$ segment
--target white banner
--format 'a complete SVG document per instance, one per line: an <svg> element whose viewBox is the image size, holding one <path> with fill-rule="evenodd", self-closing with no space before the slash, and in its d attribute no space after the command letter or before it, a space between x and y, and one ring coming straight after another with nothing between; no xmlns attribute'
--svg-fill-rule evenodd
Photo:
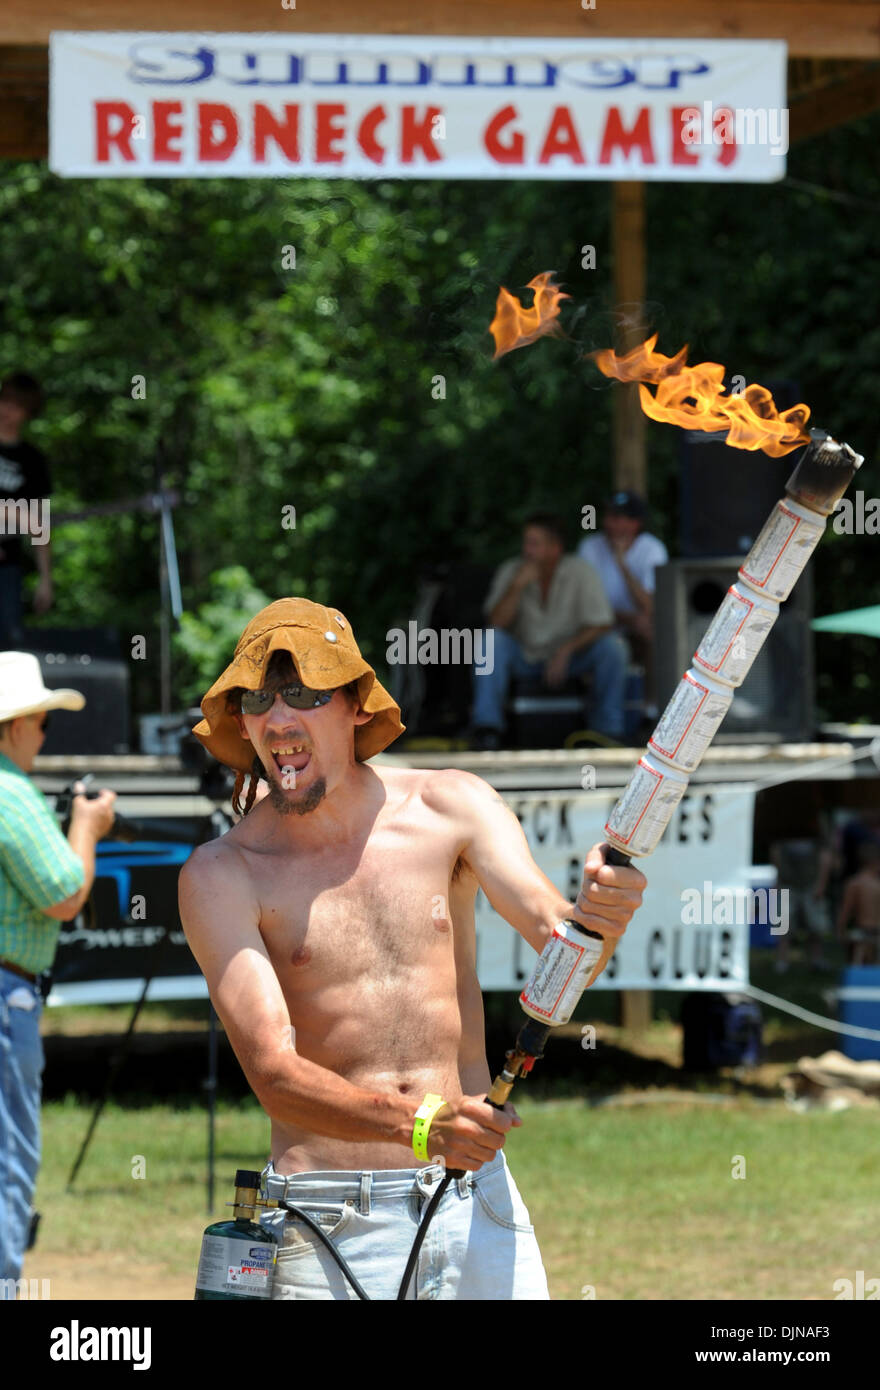
<svg viewBox="0 0 880 1390"><path fill-rule="evenodd" d="M594 989L734 990L749 981L749 889L753 826L754 788L749 784L726 785L692 784L684 795L657 849L648 857L634 861L649 881L642 903ZM603 839L603 826L620 791L505 794L504 799L520 819L536 864L572 903L582 883L584 857L591 846ZM533 970L536 954L512 927L492 910L481 889L476 898L477 968L482 989L520 991Z"/></svg>
<svg viewBox="0 0 880 1390"><path fill-rule="evenodd" d="M494 178L762 182L784 178L789 114L785 106L786 46L782 41L647 39L604 40L322 35L57 32L50 39L50 168L63 176L154 176Z"/></svg>

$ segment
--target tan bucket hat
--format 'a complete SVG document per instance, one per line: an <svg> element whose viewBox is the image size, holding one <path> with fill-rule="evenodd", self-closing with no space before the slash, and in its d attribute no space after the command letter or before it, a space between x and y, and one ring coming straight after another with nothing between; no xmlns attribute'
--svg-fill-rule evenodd
<svg viewBox="0 0 880 1390"><path fill-rule="evenodd" d="M362 657L347 619L339 610L325 607L302 598L292 597L276 600L258 613L247 626L236 646L232 662L204 696L200 704L204 717L191 731L219 762L238 771L249 772L255 756L252 744L241 736L234 716L227 708L227 693L237 688L262 689L270 657L275 650L289 652L303 685L318 690L335 689L357 679L361 707L373 716L369 722L355 728L355 758L363 762L383 750L405 730L399 707L376 678L374 670Z"/></svg>

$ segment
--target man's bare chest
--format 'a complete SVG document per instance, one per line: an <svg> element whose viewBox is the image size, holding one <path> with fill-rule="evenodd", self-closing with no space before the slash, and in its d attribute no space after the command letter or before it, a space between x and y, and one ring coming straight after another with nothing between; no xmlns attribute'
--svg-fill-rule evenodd
<svg viewBox="0 0 880 1390"><path fill-rule="evenodd" d="M289 988L308 990L348 981L392 979L408 971L440 962L454 951L450 884L455 857L450 847L424 837L409 844L367 846L355 862L348 856L270 856L269 871L257 881L261 934L278 975Z"/></svg>

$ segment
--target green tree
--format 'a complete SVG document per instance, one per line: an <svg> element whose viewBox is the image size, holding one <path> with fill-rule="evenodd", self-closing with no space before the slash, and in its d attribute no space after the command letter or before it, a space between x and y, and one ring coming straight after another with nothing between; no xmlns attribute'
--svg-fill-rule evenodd
<svg viewBox="0 0 880 1390"><path fill-rule="evenodd" d="M55 464L54 512L151 492L160 475L182 495L175 519L187 615L178 649L180 695L208 679L251 597L301 593L347 612L368 660L383 665L386 631L409 616L420 577L437 565L495 564L518 548L518 520L539 505L567 516L575 544L584 503L599 505L613 484L610 425L614 385L599 375L585 354L611 342L616 321L608 185L593 183L266 180L64 181L35 164L5 162L0 190L0 270L5 312L0 329L0 364L32 370L46 382L50 405L31 433ZM796 379L816 421L873 458L877 432L871 394L880 348L872 263L879 179L874 152L880 121L874 117L793 149L785 182L758 186L650 184L646 190L650 315L664 352L690 342L692 359L715 359L750 380ZM157 632L159 532L155 512L137 510L59 527L52 533L58 600L44 624L115 623L126 637ZM567 335L493 361L488 328L500 283L517 292L543 269L554 269L572 299L562 312ZM870 537L829 537L814 560L818 612L880 600L880 574ZM877 655L865 648L819 664L824 714L871 714ZM679 431L653 422L648 429L654 527L676 551ZM158 661L151 661L136 693L139 712L158 706ZM596 268L581 266L583 244L596 246ZM841 689L840 662L853 679Z"/></svg>

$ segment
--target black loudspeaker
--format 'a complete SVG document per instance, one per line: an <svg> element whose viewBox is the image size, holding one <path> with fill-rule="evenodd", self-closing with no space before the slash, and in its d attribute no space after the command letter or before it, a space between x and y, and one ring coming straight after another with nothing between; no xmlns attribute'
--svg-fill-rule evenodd
<svg viewBox="0 0 880 1390"><path fill-rule="evenodd" d="M792 454L776 460L762 452L727 447L727 431L712 434L683 430L681 438L680 553L683 558L716 557L726 555L746 555L775 503L784 493L784 485L792 470ZM780 413L799 402L798 385L790 382L765 382Z"/></svg>
<svg viewBox="0 0 880 1390"><path fill-rule="evenodd" d="M724 444L725 436L686 432L681 445L682 455L680 527L680 552L683 557L709 557L733 554L743 556L747 554L776 502L783 496L792 465L789 457L775 460L762 453L731 449ZM722 483L733 475L735 488Z"/></svg>
<svg viewBox="0 0 880 1390"><path fill-rule="evenodd" d="M130 752L130 674L126 661L95 657L90 652L33 651L39 660L44 684L50 689L69 688L80 691L86 702L82 711L50 710L49 729L40 751L41 756L64 755L121 754Z"/></svg>
<svg viewBox="0 0 880 1390"><path fill-rule="evenodd" d="M468 724L473 697L473 669L472 665L438 664L392 668L392 696L402 703L403 717L409 732L421 736L456 736ZM481 606L495 572L491 565L467 564L437 566L421 575L414 610L396 624L406 631L409 618L416 618L422 629L484 632L489 625ZM395 670L401 672L399 680L394 679Z"/></svg>
<svg viewBox="0 0 880 1390"><path fill-rule="evenodd" d="M797 582L790 598L781 606L778 618L732 703L716 737L716 742L762 735L793 741L811 738L814 731L814 673L811 623L813 607L811 570L808 566ZM655 621L656 676L658 701L662 710L691 661L694 653L730 586L736 582L741 556L718 559L677 559L656 570Z"/></svg>
<svg viewBox="0 0 880 1390"><path fill-rule="evenodd" d="M118 628L110 626L93 626L80 628L30 627L24 629L24 643L21 649L35 653L44 652L62 653L72 655L87 653L93 658L119 659L122 655Z"/></svg>

